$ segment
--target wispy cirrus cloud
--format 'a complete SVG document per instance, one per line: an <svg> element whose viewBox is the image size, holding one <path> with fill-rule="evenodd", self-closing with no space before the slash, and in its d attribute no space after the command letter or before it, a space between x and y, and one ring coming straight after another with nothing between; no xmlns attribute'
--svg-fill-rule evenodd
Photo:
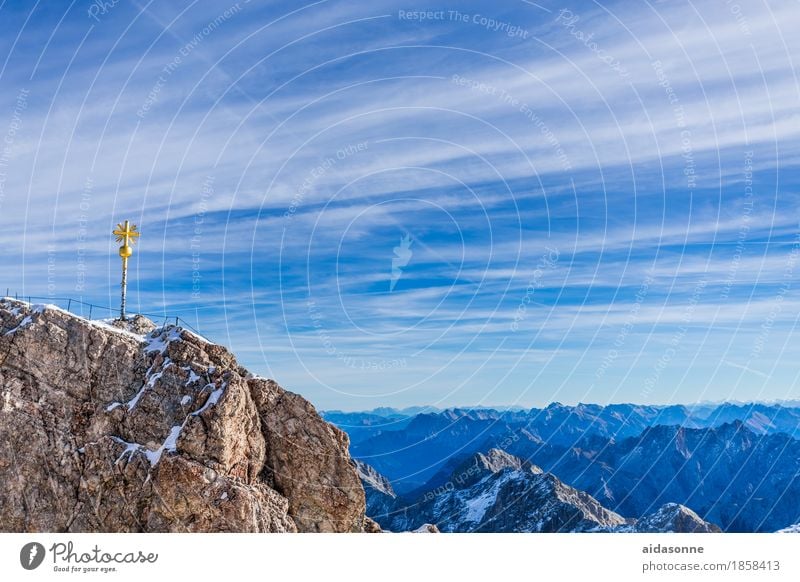
<svg viewBox="0 0 800 582"><path fill-rule="evenodd" d="M530 4L447 6L441 8L486 15L529 32L517 38L448 17L426 23L401 15L398 2L322 2L302 5L120 3L95 19L78 3L58 14L4 6L0 12L0 40L8 57L0 69L0 140L13 133L1 163L0 266L6 286L27 294L83 295L108 304L116 300L118 267L108 233L116 221L130 217L145 233L133 264L133 301L143 310L178 311L236 349L248 365L290 384L324 407L359 408L379 403L477 403L489 392L499 402L586 399L638 399L642 382L683 325L680 344L690 357L676 358L663 375L670 399L723 398L739 369L714 365L718 359L747 359L756 341L764 345L753 367L774 358L767 394L778 398L792 388L788 336L797 321L794 300L800 131L797 110L800 13L789 3L769 7L742 1L738 16L714 2L592 5ZM413 255L392 287L394 249L404 235L413 239ZM598 379L596 369L625 329L614 371ZM389 363L405 359L405 367L380 376ZM86 268L84 289L77 291L77 268ZM25 90L25 108L14 115L20 91Z"/></svg>

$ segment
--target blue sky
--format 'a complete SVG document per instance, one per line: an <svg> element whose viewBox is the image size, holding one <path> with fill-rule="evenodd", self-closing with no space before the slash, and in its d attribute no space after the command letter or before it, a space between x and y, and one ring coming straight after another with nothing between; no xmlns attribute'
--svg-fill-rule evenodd
<svg viewBox="0 0 800 582"><path fill-rule="evenodd" d="M119 262L110 232L117 222L130 218L144 233L132 263L129 295L134 310L183 316L211 338L232 347L248 368L306 396L320 408L367 409L378 406L634 402L796 398L800 262L798 201L800 14L794 2L653 2L648 3L464 2L415 5L397 2L120 2L4 3L0 7L0 246L0 286L27 295L74 297L106 305L118 303Z"/></svg>

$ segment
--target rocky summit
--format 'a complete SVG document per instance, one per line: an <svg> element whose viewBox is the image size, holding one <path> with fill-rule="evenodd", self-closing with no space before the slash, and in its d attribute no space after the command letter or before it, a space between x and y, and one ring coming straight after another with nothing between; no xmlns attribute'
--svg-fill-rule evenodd
<svg viewBox="0 0 800 582"><path fill-rule="evenodd" d="M365 516L365 495L348 452L348 438L343 432L322 420L310 403L269 380L250 375L226 349L177 326L158 327L140 318L121 326L89 321L52 306L35 306L9 299L0 300L0 488L0 530L14 532L341 532L375 531L378 527Z"/></svg>
<svg viewBox="0 0 800 582"><path fill-rule="evenodd" d="M718 533L722 530L714 524L706 522L690 509L677 503L668 503L660 507L657 511L638 520L629 529L623 528L619 531L631 531L637 533L665 533L669 532L692 533Z"/></svg>

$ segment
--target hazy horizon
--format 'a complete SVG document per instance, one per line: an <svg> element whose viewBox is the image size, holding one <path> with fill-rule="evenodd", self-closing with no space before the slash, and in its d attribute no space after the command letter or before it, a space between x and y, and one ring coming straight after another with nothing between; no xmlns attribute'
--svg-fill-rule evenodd
<svg viewBox="0 0 800 582"><path fill-rule="evenodd" d="M457 409L468 410L495 410L499 411L510 409L528 410L533 409L544 409L549 406L558 404L568 407L575 407L580 405L589 406L600 406L604 407L624 405L662 407L682 406L688 408L711 407L725 405L745 406L750 405L779 406L792 408L800 406L800 400L785 399L787 400L749 401L725 400L721 401L700 401L692 403L654 403L646 405L634 402L611 402L607 403L587 402L566 403L562 402L552 402L544 406L515 404L505 405L458 405L443 407L438 407L430 405L414 405L406 407L378 407L371 409L356 409L352 410L334 409L319 409L324 413L333 413L337 412L348 413L370 413L382 409L389 409L401 412L416 409L428 409L435 412L440 412Z"/></svg>

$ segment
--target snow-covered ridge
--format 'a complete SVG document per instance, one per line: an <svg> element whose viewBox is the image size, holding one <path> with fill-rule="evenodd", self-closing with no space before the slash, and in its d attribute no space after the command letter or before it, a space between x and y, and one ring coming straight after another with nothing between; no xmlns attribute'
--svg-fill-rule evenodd
<svg viewBox="0 0 800 582"><path fill-rule="evenodd" d="M35 322L35 315L41 314L47 311L58 312L68 317L80 319L89 325L100 328L106 331L121 335L140 342L144 342L144 335L136 334L124 329L110 325L111 320L92 320L83 318L66 310L54 304L36 303L30 303L9 297L0 298L0 303L8 304L13 306L8 310L13 314L18 315L23 309L30 310L31 315L27 316L17 328L7 333L8 334L12 333L18 329L31 324Z"/></svg>
<svg viewBox="0 0 800 582"><path fill-rule="evenodd" d="M193 331L183 327L171 324L159 326L143 316L136 315L130 316L129 320L136 318L146 321L151 330L145 333L137 333L124 328L120 320L112 318L89 319L73 313L55 304L39 303L31 303L10 297L2 297L0 302L13 306L7 309L11 313L17 315L23 310L30 310L31 314L23 320L17 328L5 333L9 334L22 327L35 323L34 316L49 311L57 312L68 317L79 319L91 326L144 343L148 343L148 349L162 349L171 341L178 339L184 334L207 344L214 344L211 340ZM169 337L163 338L163 331L169 331Z"/></svg>
<svg viewBox="0 0 800 582"><path fill-rule="evenodd" d="M566 484L553 475L528 462L495 448L485 453L478 453L457 467L446 482L414 499L398 499L391 503L374 501L381 493L365 481L369 515L390 531L416 531L431 523L444 532L602 532L627 533L682 532L717 532L719 528L706 522L691 510L679 504L668 503L638 520L626 518L605 507L591 495ZM385 479L372 468L361 463L362 480L366 474L370 484Z"/></svg>

